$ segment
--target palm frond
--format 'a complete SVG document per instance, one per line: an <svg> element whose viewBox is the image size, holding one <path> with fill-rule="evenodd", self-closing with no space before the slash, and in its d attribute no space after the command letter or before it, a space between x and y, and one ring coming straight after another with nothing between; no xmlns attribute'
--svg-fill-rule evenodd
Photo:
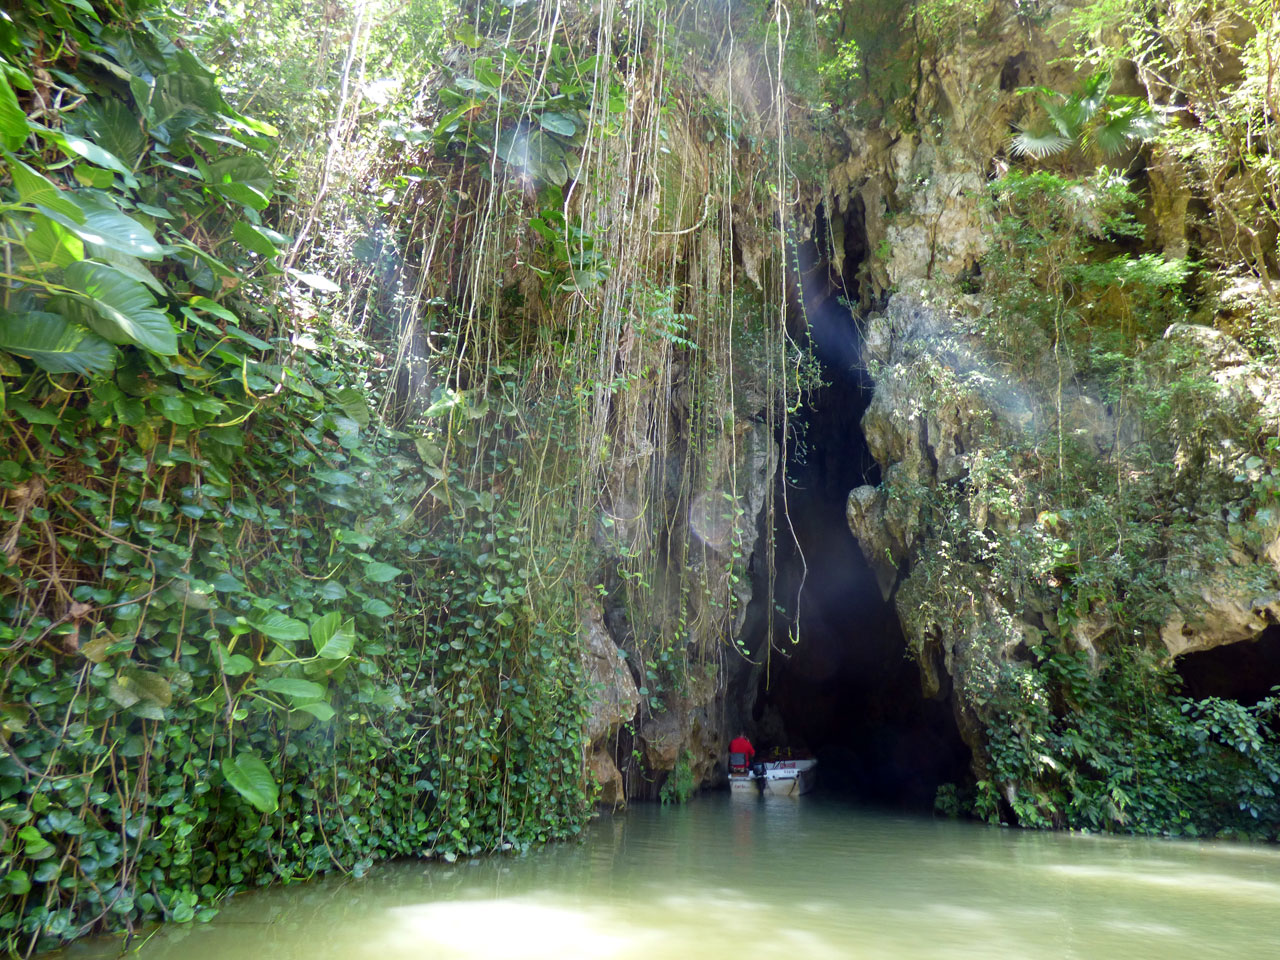
<svg viewBox="0 0 1280 960"><path fill-rule="evenodd" d="M1062 135L1059 131L1051 129L1034 131L1023 129L1013 136L1009 147L1015 156L1029 156L1039 160L1064 152L1073 144L1074 138Z"/></svg>
<svg viewBox="0 0 1280 960"><path fill-rule="evenodd" d="M1063 138L1074 139L1079 135L1082 124L1080 103L1077 98L1073 97L1057 104L1040 101L1043 108L1051 123Z"/></svg>
<svg viewBox="0 0 1280 960"><path fill-rule="evenodd" d="M1107 95L1111 84L1111 74L1104 72L1099 72L1089 77L1082 86L1078 96L1083 118L1086 122L1095 115L1109 99Z"/></svg>
<svg viewBox="0 0 1280 960"><path fill-rule="evenodd" d="M1147 139L1158 131L1160 124L1159 119L1144 101L1126 98L1126 102L1114 105L1108 101L1108 110L1102 122L1095 126L1088 138L1103 156L1112 156L1121 152L1131 143Z"/></svg>

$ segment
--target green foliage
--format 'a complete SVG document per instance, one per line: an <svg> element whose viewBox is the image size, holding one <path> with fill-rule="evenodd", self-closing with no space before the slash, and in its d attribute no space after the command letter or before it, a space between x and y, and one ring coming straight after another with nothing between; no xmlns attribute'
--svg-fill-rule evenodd
<svg viewBox="0 0 1280 960"><path fill-rule="evenodd" d="M682 804L687 802L697 790L698 784L694 778L692 770L693 754L686 749L681 754L662 786L659 796L662 804Z"/></svg>
<svg viewBox="0 0 1280 960"><path fill-rule="evenodd" d="M1104 169L1082 179L1015 171L991 184L992 247L983 264L981 287L991 306L958 326L989 344L993 366L949 364L927 348L896 370L921 410L957 409L968 430L962 477L934 485L891 476L885 487L892 503L910 504L930 531L897 601L920 658L938 655L928 647L943 637L961 701L986 731L977 792L939 797L943 809L963 802L984 818L1034 826L1202 835L1221 832L1275 837L1280 822L1273 786L1280 777L1280 748L1274 732L1275 697L1252 706L1217 700L1182 700L1159 636L1173 615L1202 603L1206 577L1222 591L1264 596L1276 588L1273 569L1241 558L1262 555L1261 534L1274 508L1275 444L1262 444L1250 407L1225 390L1197 342L1163 334L1188 318L1184 292L1191 264L1151 253L1119 252L1141 239L1134 196L1123 181ZM987 375L993 367L1011 369L1016 389Z"/></svg>
<svg viewBox="0 0 1280 960"><path fill-rule="evenodd" d="M1018 93L1034 95L1044 120L1038 125L1022 129L1012 138L1011 149L1014 154L1041 160L1062 153L1075 146L1086 152L1107 158L1118 154L1134 142L1150 139L1158 133L1161 125L1149 103L1143 98L1110 94L1111 76L1100 72L1088 77L1076 92L1069 95L1043 87L1022 88Z"/></svg>
<svg viewBox="0 0 1280 960"><path fill-rule="evenodd" d="M1176 678L1168 667L1132 648L1122 649L1098 671L1084 657L1047 646L1037 651L1034 664L1007 664L990 701L1000 720L987 728L991 779L978 784L981 813L991 820L1011 812L1020 824L1195 836L1224 834L1275 838L1280 824L1280 740L1272 727L1280 702L1274 695L1251 707L1215 698L1195 702L1175 696Z"/></svg>
<svg viewBox="0 0 1280 960"><path fill-rule="evenodd" d="M216 425L222 410L269 386L270 365L247 358L231 366L214 351L179 379L145 354L124 370L130 391L100 379L65 406L52 384L34 383L16 396L5 425L7 515L5 733L12 751L0 764L0 820L7 826L6 869L28 870L34 890L6 902L3 924L14 950L48 945L90 926L130 926L152 917L191 918L232 889L397 856L466 854L575 832L587 802L579 784L581 710L575 625L556 593L530 594L534 566L547 575L559 560L525 554L519 525L485 491L473 492L430 440L424 450L382 428L361 429L348 415L350 371L332 361L309 361L274 402L262 405L242 429ZM216 340L198 331L182 355L208 354ZM509 446L499 422L481 432L499 452ZM16 845L20 829L49 846ZM428 507L448 499L455 513Z"/></svg>
<svg viewBox="0 0 1280 960"><path fill-rule="evenodd" d="M576 399L548 390L538 411L516 411L517 370L494 368L483 392L440 385L412 434L389 427L374 411L391 384L368 345L308 325L336 284L274 262L290 240L267 224L277 194L260 125L232 112L195 58L166 41L163 23L130 6L105 26L79 4L27 5L0 35L10 80L34 62L85 100L61 115L28 89L15 116L0 95L0 128L11 156L1 210L7 263L0 337L5 406L0 424L0 617L5 669L0 684L0 871L5 875L0 924L8 951L27 955L95 930L136 929L152 919L207 919L229 891L336 869L361 874L372 861L396 855L461 856L575 834L589 805L581 780L583 700L572 581L573 477L542 471L544 540L530 541L528 517L500 496L544 442L573 451Z"/></svg>
<svg viewBox="0 0 1280 960"><path fill-rule="evenodd" d="M275 189L260 155L270 144L270 128L237 114L225 103L209 71L191 54L175 46L142 19L145 3L128 7L119 22L102 23L79 5L20 7L7 37L0 37L0 65L27 95L29 113L10 118L9 184L0 195L0 238L5 260L0 344L49 373L104 373L118 362L117 346L131 345L164 356L177 355L180 309L202 293L218 299L239 270L252 270L256 261L226 244L232 224L252 229L263 239L255 256L277 252L267 234L253 228ZM74 46L90 56L87 68L69 74L61 60L44 60L35 38L52 23L61 37L61 56ZM34 63L52 78L38 88L32 82ZM50 105L83 98L75 111ZM194 244L192 238L218 237L218 243ZM222 319L238 325L235 315L224 309Z"/></svg>

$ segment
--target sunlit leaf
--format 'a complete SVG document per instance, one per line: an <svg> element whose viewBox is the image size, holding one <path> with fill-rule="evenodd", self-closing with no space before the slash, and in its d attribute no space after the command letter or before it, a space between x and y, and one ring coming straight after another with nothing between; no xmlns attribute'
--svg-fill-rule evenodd
<svg viewBox="0 0 1280 960"><path fill-rule="evenodd" d="M222 772L229 785L247 801L262 813L273 814L278 808L279 788L266 765L257 754L247 751L239 754L233 759L225 758L221 761Z"/></svg>
<svg viewBox="0 0 1280 960"><path fill-rule="evenodd" d="M0 71L0 140L8 150L17 149L30 133L30 127L25 114L18 103L17 98L4 73Z"/></svg>
<svg viewBox="0 0 1280 960"><path fill-rule="evenodd" d="M116 350L110 343L81 326L72 324L57 314L38 312L15 314L0 312L0 349L31 360L49 373L74 373L85 375L107 373L115 366Z"/></svg>
<svg viewBox="0 0 1280 960"><path fill-rule="evenodd" d="M96 319L90 316L85 319L99 335L114 343L132 343L161 355L174 355L178 348L175 328L169 316L156 306L155 299L143 284L113 267L88 261L80 261L69 266L65 272L67 284L86 298L96 314Z"/></svg>
<svg viewBox="0 0 1280 960"><path fill-rule="evenodd" d="M351 655L356 637L353 619L343 621L339 613L333 612L321 617L312 624L311 635L317 656L327 659L341 660Z"/></svg>

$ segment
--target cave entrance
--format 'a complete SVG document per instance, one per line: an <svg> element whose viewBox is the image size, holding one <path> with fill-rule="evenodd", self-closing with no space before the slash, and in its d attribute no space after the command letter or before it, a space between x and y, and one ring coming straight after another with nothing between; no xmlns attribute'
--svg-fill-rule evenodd
<svg viewBox="0 0 1280 960"><path fill-rule="evenodd" d="M763 746L811 751L819 760L822 786L871 803L930 809L938 786L968 778L970 754L961 739L949 701L924 699L917 665L906 657L906 645L893 602L886 602L844 516L848 493L858 485L879 483L879 469L862 434L861 419L871 399L873 386L860 361L861 339L855 312L860 269L867 247L862 207L855 203L843 217L844 270L831 271L827 225L819 210L818 239L797 248L798 284L805 307L801 326L822 368L824 384L800 413L788 449L775 534L780 608L773 613L774 651L759 679L752 716L755 735Z"/></svg>
<svg viewBox="0 0 1280 960"><path fill-rule="evenodd" d="M1234 700L1249 707L1271 695L1271 688L1280 684L1280 625L1273 624L1264 629L1256 639L1234 643L1184 655L1176 661L1175 668L1182 681L1184 694L1195 699L1211 697Z"/></svg>

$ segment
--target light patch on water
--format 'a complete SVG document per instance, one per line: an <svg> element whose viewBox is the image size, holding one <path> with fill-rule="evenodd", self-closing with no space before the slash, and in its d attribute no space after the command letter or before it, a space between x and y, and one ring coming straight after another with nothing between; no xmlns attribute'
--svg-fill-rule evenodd
<svg viewBox="0 0 1280 960"><path fill-rule="evenodd" d="M650 932L633 926L611 911L554 906L523 899L436 902L388 908L385 933L369 946L368 957L384 960L390 957L431 957L472 960L559 960L566 957L618 958L639 955L654 937Z"/></svg>
<svg viewBox="0 0 1280 960"><path fill-rule="evenodd" d="M955 923L974 924L992 924L996 922L996 918L990 911L978 909L957 904L941 903L929 904L928 910L941 920Z"/></svg>
<svg viewBox="0 0 1280 960"><path fill-rule="evenodd" d="M1174 937L1180 937L1184 935L1183 929L1166 924L1155 922L1145 922L1122 919L1109 919L1099 922L1102 928L1128 934L1135 934L1145 936Z"/></svg>
<svg viewBox="0 0 1280 960"><path fill-rule="evenodd" d="M1076 865L1056 864L1042 867L1047 872L1076 879L1102 881L1123 885L1142 885L1179 890L1190 894L1280 902L1280 885L1271 882L1252 880L1223 874L1185 871L1179 872L1151 873L1133 870L1129 863L1116 868L1099 865Z"/></svg>

